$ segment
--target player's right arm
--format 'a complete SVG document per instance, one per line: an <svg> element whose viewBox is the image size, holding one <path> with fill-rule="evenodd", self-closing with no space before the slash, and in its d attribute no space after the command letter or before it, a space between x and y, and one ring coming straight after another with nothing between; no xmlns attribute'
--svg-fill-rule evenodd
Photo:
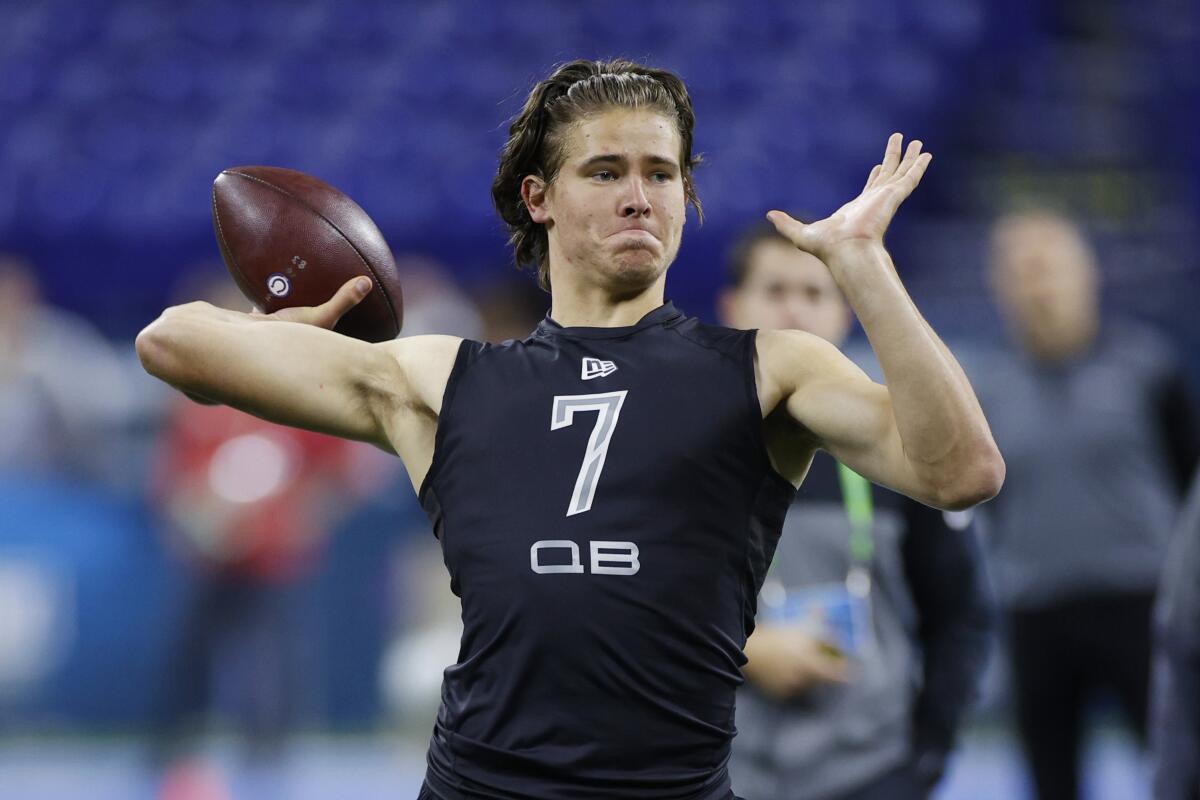
<svg viewBox="0 0 1200 800"><path fill-rule="evenodd" d="M288 309L269 315L239 313L200 302L169 308L137 336L136 348L144 368L151 374L189 394L239 409L269 421L371 443L400 455L418 485L416 470L423 474L432 455L432 445L441 398L460 340L453 337L428 335L372 345L328 330L368 292L351 280L322 306Z"/></svg>

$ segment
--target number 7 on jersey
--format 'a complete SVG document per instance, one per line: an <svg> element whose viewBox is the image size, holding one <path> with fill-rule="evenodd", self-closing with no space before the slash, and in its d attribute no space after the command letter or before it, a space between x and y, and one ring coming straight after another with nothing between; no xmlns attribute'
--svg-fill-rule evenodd
<svg viewBox="0 0 1200 800"><path fill-rule="evenodd" d="M608 448L628 390L609 393L555 396L553 400L551 430L556 430L573 425L575 412L596 411L597 415L577 478L566 516L587 512L591 507L599 479L603 469Z"/></svg>

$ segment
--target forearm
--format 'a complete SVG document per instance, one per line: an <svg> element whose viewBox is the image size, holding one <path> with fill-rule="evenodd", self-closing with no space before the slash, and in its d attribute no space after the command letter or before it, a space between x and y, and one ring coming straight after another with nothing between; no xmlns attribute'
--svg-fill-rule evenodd
<svg viewBox="0 0 1200 800"><path fill-rule="evenodd" d="M828 267L862 325L883 371L902 447L912 469L924 482L941 487L954 487L978 502L993 496L1002 478L1003 466L976 396L956 359L924 319L900 281L890 257L882 244L865 244L840 249L827 258Z"/></svg>
<svg viewBox="0 0 1200 800"><path fill-rule="evenodd" d="M193 402L205 405L222 405L219 401L201 395L194 391L190 391L178 386L174 386ZM200 308L202 304L186 304L188 305L169 307L163 313L163 317L188 313L189 307L193 310ZM213 317L220 317L230 320L236 319L237 313L230 311L227 315L222 313L228 310L213 306L208 306ZM263 320L262 317L246 315L251 319ZM164 378L164 382L171 382Z"/></svg>
<svg viewBox="0 0 1200 800"><path fill-rule="evenodd" d="M152 375L187 393L231 406L274 422L366 441L378 440L377 428L369 408L366 382L379 359L368 345L313 326L225 310L200 302L169 309L137 337L137 350L144 367Z"/></svg>
<svg viewBox="0 0 1200 800"><path fill-rule="evenodd" d="M218 364L235 357L235 343L250 341L251 325L267 323L267 318L222 308L200 301L167 307L159 317L139 333L135 343L137 353L144 369L150 374L187 394L200 396L218 402L225 402L231 388Z"/></svg>

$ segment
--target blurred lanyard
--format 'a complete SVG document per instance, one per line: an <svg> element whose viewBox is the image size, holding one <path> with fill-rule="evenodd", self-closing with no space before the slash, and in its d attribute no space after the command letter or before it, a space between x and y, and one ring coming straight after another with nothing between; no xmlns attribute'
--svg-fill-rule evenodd
<svg viewBox="0 0 1200 800"><path fill-rule="evenodd" d="M868 595L871 587L870 568L874 548L873 533L873 508L870 482L840 462L837 465L844 506L850 526L849 554L851 563L846 579L847 590L855 596L864 597Z"/></svg>

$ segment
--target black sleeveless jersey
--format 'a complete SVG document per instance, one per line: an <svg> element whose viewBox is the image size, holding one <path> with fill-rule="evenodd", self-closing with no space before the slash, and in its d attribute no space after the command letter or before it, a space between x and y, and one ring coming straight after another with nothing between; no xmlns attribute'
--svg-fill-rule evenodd
<svg viewBox="0 0 1200 800"><path fill-rule="evenodd" d="M528 339L495 345L463 341L446 387L433 460L419 494L442 546L453 590L461 599L464 632L457 664L447 669L428 756L427 783L444 800L470 798L720 800L729 796L728 757L745 640L752 630L758 593L795 490L769 466L753 370L755 333L705 325L667 303L629 327L567 329L546 318Z"/></svg>

